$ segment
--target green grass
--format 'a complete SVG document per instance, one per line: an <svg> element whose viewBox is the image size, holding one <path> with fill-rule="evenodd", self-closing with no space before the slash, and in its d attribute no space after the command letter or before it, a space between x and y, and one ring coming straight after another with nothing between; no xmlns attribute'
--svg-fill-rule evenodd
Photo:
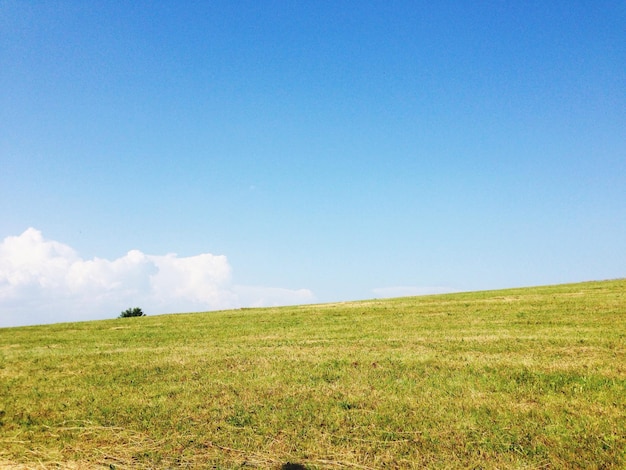
<svg viewBox="0 0 626 470"><path fill-rule="evenodd" d="M310 468L626 468L626 279L557 286L308 306L155 316L80 323L0 329L0 468L279 468L289 461Z"/></svg>

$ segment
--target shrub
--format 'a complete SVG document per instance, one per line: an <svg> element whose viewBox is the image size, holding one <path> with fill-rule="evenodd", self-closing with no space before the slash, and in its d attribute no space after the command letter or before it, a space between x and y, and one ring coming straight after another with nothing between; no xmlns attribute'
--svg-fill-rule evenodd
<svg viewBox="0 0 626 470"><path fill-rule="evenodd" d="M134 317L138 317L145 316L145 315L141 309L141 308L136 307L134 308L130 308L122 312L121 313L119 317L120 318Z"/></svg>

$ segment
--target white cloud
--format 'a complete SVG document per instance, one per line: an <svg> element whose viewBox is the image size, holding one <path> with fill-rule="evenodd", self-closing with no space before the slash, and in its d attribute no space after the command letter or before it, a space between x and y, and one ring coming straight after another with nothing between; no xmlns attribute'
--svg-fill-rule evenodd
<svg viewBox="0 0 626 470"><path fill-rule="evenodd" d="M233 290L244 305L251 307L258 307L301 304L315 302L315 297L311 291L307 289L292 290L280 288L256 287L252 286L234 286Z"/></svg>
<svg viewBox="0 0 626 470"><path fill-rule="evenodd" d="M402 297L449 293L456 291L453 289L448 287L436 286L395 286L393 287L376 288L371 291L379 298L385 298Z"/></svg>
<svg viewBox="0 0 626 470"><path fill-rule="evenodd" d="M114 260L98 258L84 260L70 247L56 241L46 240L40 231L30 228L18 236L9 236L0 243L0 327L57 322L113 318L126 308L139 306L148 314L213 310L251 306L272 306L312 302L314 298L312 291L232 285L232 270L226 256L205 253L189 257L179 257L175 254L161 255L148 255L133 249L124 256Z"/></svg>

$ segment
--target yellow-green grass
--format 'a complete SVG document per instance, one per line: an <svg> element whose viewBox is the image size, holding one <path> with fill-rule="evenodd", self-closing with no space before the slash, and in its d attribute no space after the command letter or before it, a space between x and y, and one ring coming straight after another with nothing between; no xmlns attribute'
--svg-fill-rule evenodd
<svg viewBox="0 0 626 470"><path fill-rule="evenodd" d="M0 468L289 468L288 461L310 468L626 468L626 279L556 286L319 305L141 317L92 322L0 329Z"/></svg>

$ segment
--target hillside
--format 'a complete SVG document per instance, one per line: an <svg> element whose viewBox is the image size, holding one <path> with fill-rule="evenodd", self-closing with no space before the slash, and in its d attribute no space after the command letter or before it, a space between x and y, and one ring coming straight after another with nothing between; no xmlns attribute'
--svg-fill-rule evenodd
<svg viewBox="0 0 626 470"><path fill-rule="evenodd" d="M318 305L141 317L92 322L0 329L0 468L289 468L288 461L310 468L625 468L626 456L626 279L555 286Z"/></svg>

